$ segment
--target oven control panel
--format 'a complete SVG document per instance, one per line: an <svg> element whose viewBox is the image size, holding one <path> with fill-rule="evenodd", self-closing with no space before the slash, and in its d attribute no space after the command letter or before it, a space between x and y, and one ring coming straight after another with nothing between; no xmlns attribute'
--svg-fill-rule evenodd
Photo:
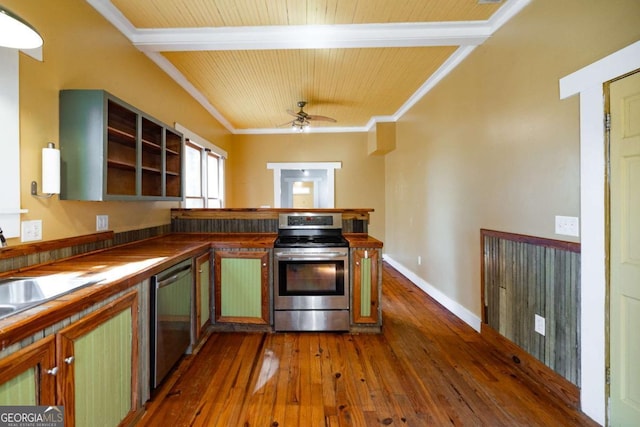
<svg viewBox="0 0 640 427"><path fill-rule="evenodd" d="M333 217L329 216L289 216L288 218L287 225L292 226L329 226L333 225Z"/></svg>
<svg viewBox="0 0 640 427"><path fill-rule="evenodd" d="M307 228L311 229L332 228L342 228L342 218L341 213L288 213L288 214L279 214L279 228Z"/></svg>

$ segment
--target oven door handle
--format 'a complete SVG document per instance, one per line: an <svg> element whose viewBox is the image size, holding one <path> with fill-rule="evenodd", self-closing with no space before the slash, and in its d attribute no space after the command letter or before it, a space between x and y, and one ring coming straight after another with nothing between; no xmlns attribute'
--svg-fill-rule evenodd
<svg viewBox="0 0 640 427"><path fill-rule="evenodd" d="M311 258L317 259L318 258L329 258L346 257L347 254L340 252L322 252L310 253L310 252L302 254L294 252L284 252L278 253L276 255L277 258L286 258L286 260L292 260L296 261L301 260L308 260Z"/></svg>

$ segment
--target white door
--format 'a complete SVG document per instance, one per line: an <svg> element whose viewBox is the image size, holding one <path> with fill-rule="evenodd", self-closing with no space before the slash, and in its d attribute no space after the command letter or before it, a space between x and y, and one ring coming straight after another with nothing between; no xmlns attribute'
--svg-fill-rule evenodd
<svg viewBox="0 0 640 427"><path fill-rule="evenodd" d="M610 392L610 424L614 426L640 426L640 71L632 75L610 84L611 135L610 152L611 169L610 176L610 358L611 379Z"/></svg>

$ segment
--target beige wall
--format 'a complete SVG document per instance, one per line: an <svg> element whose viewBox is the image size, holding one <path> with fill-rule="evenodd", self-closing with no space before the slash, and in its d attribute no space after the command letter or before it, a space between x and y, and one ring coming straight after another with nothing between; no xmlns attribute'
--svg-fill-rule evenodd
<svg viewBox="0 0 640 427"><path fill-rule="evenodd" d="M30 182L36 179L41 187L41 150L50 140L60 147L65 143L58 140L58 90L74 88L104 89L169 125L178 122L223 148L228 149L229 139L228 132L157 66L138 50L87 3L79 0L5 0L1 3L30 22L44 38L43 63L20 54L20 111L21 197L22 207L30 211L21 220L42 219L44 240L80 235L95 232L95 214L109 214L110 229L120 231L170 223L169 209L178 204L166 202L89 202L60 201L57 196L47 200L34 199L30 194ZM9 239L11 245L20 243L19 239Z"/></svg>
<svg viewBox="0 0 640 427"><path fill-rule="evenodd" d="M342 168L335 172L335 208L372 208L376 210L371 215L369 233L379 239L384 239L385 214L384 197L385 186L384 179L384 156L367 155L367 133L317 134L245 135L234 135L227 165L231 182L227 199L227 207L245 207L274 206L273 189L273 171L267 169L267 162L342 162Z"/></svg>
<svg viewBox="0 0 640 427"><path fill-rule="evenodd" d="M554 215L579 216L579 99L559 100L558 79L639 39L640 1L535 0L472 54L397 123L397 149L386 156L386 254L455 302L480 317L480 229L485 228L566 240L580 240L554 234Z"/></svg>

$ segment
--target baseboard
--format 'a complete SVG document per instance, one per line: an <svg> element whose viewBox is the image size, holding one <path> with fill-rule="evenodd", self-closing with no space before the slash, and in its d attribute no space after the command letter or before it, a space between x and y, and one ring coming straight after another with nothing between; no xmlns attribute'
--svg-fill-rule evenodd
<svg viewBox="0 0 640 427"><path fill-rule="evenodd" d="M460 304L452 299L405 267L385 254L383 257L386 262L412 282L419 288L446 308L453 314L477 331L481 332L481 319L476 315Z"/></svg>
<svg viewBox="0 0 640 427"><path fill-rule="evenodd" d="M578 387L557 373L540 361L528 353L523 349L490 327L486 324L482 324L481 333L482 337L494 347L503 357L506 361L510 362L525 373L527 375L543 385L547 390L569 406L581 410L580 403L580 391Z"/></svg>

